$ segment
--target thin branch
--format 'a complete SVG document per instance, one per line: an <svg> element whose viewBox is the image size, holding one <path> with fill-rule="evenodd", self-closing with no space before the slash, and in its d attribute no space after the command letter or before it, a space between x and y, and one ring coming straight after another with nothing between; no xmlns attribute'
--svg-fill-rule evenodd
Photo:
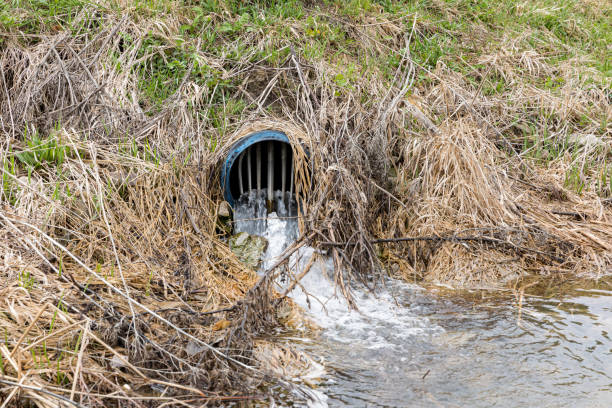
<svg viewBox="0 0 612 408"><path fill-rule="evenodd" d="M565 259L556 256L552 254L516 245L509 241L504 241L496 238L485 236L478 236L458 237L454 235L449 236L427 236L391 238L370 240L370 244L410 242L419 241L442 242L476 242L492 244L503 246L508 246L521 252L531 252L551 259L559 263L564 263ZM356 243L346 242L322 242L321 245L331 247L340 247L356 245Z"/></svg>
<svg viewBox="0 0 612 408"><path fill-rule="evenodd" d="M0 383L15 387L21 388L27 390L38 392L51 396L57 399L65 402L78 408L87 408L79 403L73 401L66 397L48 391L41 387L36 387L22 384L0 378Z"/></svg>

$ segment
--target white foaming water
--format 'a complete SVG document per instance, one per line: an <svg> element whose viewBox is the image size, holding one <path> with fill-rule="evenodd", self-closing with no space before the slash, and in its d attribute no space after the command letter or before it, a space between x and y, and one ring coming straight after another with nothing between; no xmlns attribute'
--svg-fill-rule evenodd
<svg viewBox="0 0 612 408"><path fill-rule="evenodd" d="M291 258L290 267L295 275L304 269L311 256L317 257L312 269L301 279L300 284L290 294L291 298L308 312L318 326L324 329L323 335L334 341L359 347L365 349L384 349L400 351L406 347L406 340L416 336L427 336L443 332L440 327L432 325L427 318L413 314L409 307L401 303L400 297L407 292L419 291L417 287L393 280L387 280L384 287L380 287L373 293L358 285L354 285L352 294L358 310L351 309L346 299L333 280L333 262L329 257L320 254L311 248L300 249L297 256Z"/></svg>
<svg viewBox="0 0 612 408"><path fill-rule="evenodd" d="M331 260L327 259L319 262L313 268L301 281L302 286L291 291L291 298L310 313L316 324L325 329L324 335L335 341L368 349L387 349L400 351L404 348L408 339L415 336L430 335L441 331L439 327L432 326L428 319L414 315L409 308L395 300L394 294L417 289L401 282L388 281L386 286L373 293L364 288L356 287L352 293L358 310L351 309L345 298L336 287L332 279L333 266ZM307 249L304 259L308 259L313 250Z"/></svg>
<svg viewBox="0 0 612 408"><path fill-rule="evenodd" d="M375 350L384 351L387 359L395 359L403 354L410 345L409 339L441 333L444 329L434 325L425 317L415 315L410 308L396 301L395 293L400 296L420 290L415 286L389 279L375 294L362 287L354 286L353 297L359 310L351 309L347 301L333 281L333 263L330 257L320 253L308 246L297 251L290 259L289 268L294 276L299 276L314 255L316 259L310 270L290 293L291 298L307 312L315 323L323 329L322 335L330 341L349 345L362 350ZM298 219L285 208L280 192L276 192L276 212L266 214L265 193L252 191L240 198L234 212L235 231L264 236L268 241L268 246L263 258L261 270L265 270L272 266L283 252L298 236ZM308 406L326 406L327 397L321 394L315 402L310 401ZM276 283L282 293L292 280L279 278ZM317 395L321 392L313 390Z"/></svg>
<svg viewBox="0 0 612 408"><path fill-rule="evenodd" d="M375 349L385 348L402 349L407 339L415 336L430 335L442 332L440 327L432 325L427 318L415 315L408 307L399 303L394 295L417 291L419 287L394 280L387 280L384 287L373 293L362 287L354 287L353 294L355 302L359 310L351 310L345 298L333 282L333 264L330 258L317 252L313 248L305 247L296 252L290 260L290 269L296 277L303 270L313 255L316 260L311 269L290 294L293 300L309 313L317 325L325 329L323 335L338 342L347 343L359 342L360 347ZM263 192L252 191L242 197L234 212L235 230L263 236L268 240L268 245L262 264L263 271L274 264L285 249L297 238L298 232L297 218L293 217L282 218L288 215L279 191L275 194L277 212L266 214L265 196ZM282 291L290 283L279 280L277 284ZM249 217L257 220L245 220Z"/></svg>
<svg viewBox="0 0 612 408"><path fill-rule="evenodd" d="M277 234L271 235L269 231L270 227L268 219L267 198L267 191L261 190L252 190L245 193L239 198L233 211L234 227L235 233L246 232L252 235L284 239L283 234L280 230L276 229ZM289 193L284 193L275 190L274 195L273 206L276 211L270 214L274 214L274 218L281 218L285 223L283 227L287 233L285 234L287 239L295 240L297 237L297 205L294 199L289 200Z"/></svg>
<svg viewBox="0 0 612 408"><path fill-rule="evenodd" d="M281 405L297 406L305 400L309 407L342 406L455 406L486 407L543 406L610 407L610 352L612 345L609 334L612 292L604 282L601 290L588 290L559 299L552 297L527 297L517 318L516 306L496 298L481 307L432 297L417 287L389 279L373 294L358 286L353 286L353 292L359 311L351 311L341 293L337 293L333 281L333 266L329 258L310 248L303 248L290 261L291 272L298 276L314 253L319 258L310 271L290 295L323 330L320 337L309 339L291 338L311 357L316 357L327 370L327 375L318 372L294 390L295 399ZM265 221L261 233L270 241L263 268L268 267L297 236L296 220L282 218L281 207L276 214L262 214ZM282 290L289 284L279 279L278 284ZM314 381L317 385L307 389Z"/></svg>
<svg viewBox="0 0 612 408"><path fill-rule="evenodd" d="M234 229L235 233L246 232L252 235L264 236L266 229L266 223L267 211L264 191L251 190L240 197L233 211Z"/></svg>

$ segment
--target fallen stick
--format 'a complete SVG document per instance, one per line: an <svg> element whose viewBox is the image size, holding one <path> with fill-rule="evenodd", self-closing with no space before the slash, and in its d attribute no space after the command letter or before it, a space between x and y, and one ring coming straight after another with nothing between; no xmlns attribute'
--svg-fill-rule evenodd
<svg viewBox="0 0 612 408"><path fill-rule="evenodd" d="M84 406L69 399L61 395L48 391L41 387L36 387L2 379L0 379L0 383L22 389L42 393L50 396L58 400L63 401L68 404L80 408L85 408Z"/></svg>
<svg viewBox="0 0 612 408"><path fill-rule="evenodd" d="M287 248L280 257L275 264L274 264L265 271L264 270L262 278L249 290L249 293L253 293L261 284L269 278L269 277L279 266L288 261L292 254L298 250L306 244L315 234L314 232L305 237L303 237Z"/></svg>
<svg viewBox="0 0 612 408"><path fill-rule="evenodd" d="M291 284L283 293L280 297L276 299L275 304L276 305L278 305L282 299L283 299L298 285L301 280L311 269L314 264L315 260L315 258L314 254L313 254L304 270L296 277L294 277L294 281Z"/></svg>
<svg viewBox="0 0 612 408"><path fill-rule="evenodd" d="M48 303L45 303L27 328L18 340L11 353L10 354L10 359L14 356L21 344L24 339L28 334L33 327L37 322L41 316L43 312L47 309Z"/></svg>
<svg viewBox="0 0 612 408"><path fill-rule="evenodd" d="M537 250L516 245L508 241L504 241L496 238L484 236L470 236L466 237L448 236L420 236L416 237L402 237L370 240L370 244L409 242L419 241L444 242L477 242L508 246L516 250L523 252L530 252L547 257L559 263L564 263L565 259L552 254ZM332 247L343 247L355 245L355 243L347 242L328 242L322 242L320 245Z"/></svg>

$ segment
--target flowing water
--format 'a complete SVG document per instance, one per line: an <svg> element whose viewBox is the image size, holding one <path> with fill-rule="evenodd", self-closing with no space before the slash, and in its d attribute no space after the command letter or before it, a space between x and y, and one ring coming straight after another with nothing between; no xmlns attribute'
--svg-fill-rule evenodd
<svg viewBox="0 0 612 408"><path fill-rule="evenodd" d="M336 293L330 277L331 262L322 257L291 293L292 297L322 329L317 337L290 333L284 340L300 348L325 366L326 370L317 387L318 400L308 402L309 406L478 407L612 407L612 283L604 280L597 287L566 289L565 294L553 293L526 295L519 305L510 297L500 299L499 293L490 294L491 300L469 300L464 297L436 294L434 290L389 279L374 294L358 287L353 288L359 311L351 310L340 293ZM285 208L281 197L277 194L276 212L267 215L263 197L251 192L237 207L235 217L237 230L265 236L269 242L263 268L267 266L298 236L295 218L285 218L295 214ZM291 267L298 271L315 251L306 247L293 258ZM287 406L299 406L305 403L284 398L276 404Z"/></svg>

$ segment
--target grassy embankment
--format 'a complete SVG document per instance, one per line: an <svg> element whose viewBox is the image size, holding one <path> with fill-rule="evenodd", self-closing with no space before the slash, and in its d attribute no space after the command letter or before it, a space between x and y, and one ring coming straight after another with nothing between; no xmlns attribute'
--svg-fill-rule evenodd
<svg viewBox="0 0 612 408"><path fill-rule="evenodd" d="M349 242L329 249L339 269L345 268L357 279L386 270L408 279L424 279L470 286L512 283L526 272L551 279L585 273L610 273L612 172L611 138L612 8L607 1L435 1L431 2L365 1L331 2L153 1L10 1L0 4L0 109L2 188L0 195L1 313L0 369L3 383L0 395L12 404L52 406L64 398L90 406L155 404L249 398L273 367L261 363L261 356L293 359L256 339L257 333L286 322L272 305L267 285L253 286L257 277L231 254L219 229L217 163L228 143L246 129L272 124L306 141L317 186L306 202L304 228L310 245ZM413 241L374 245L371 239L409 237Z"/></svg>

